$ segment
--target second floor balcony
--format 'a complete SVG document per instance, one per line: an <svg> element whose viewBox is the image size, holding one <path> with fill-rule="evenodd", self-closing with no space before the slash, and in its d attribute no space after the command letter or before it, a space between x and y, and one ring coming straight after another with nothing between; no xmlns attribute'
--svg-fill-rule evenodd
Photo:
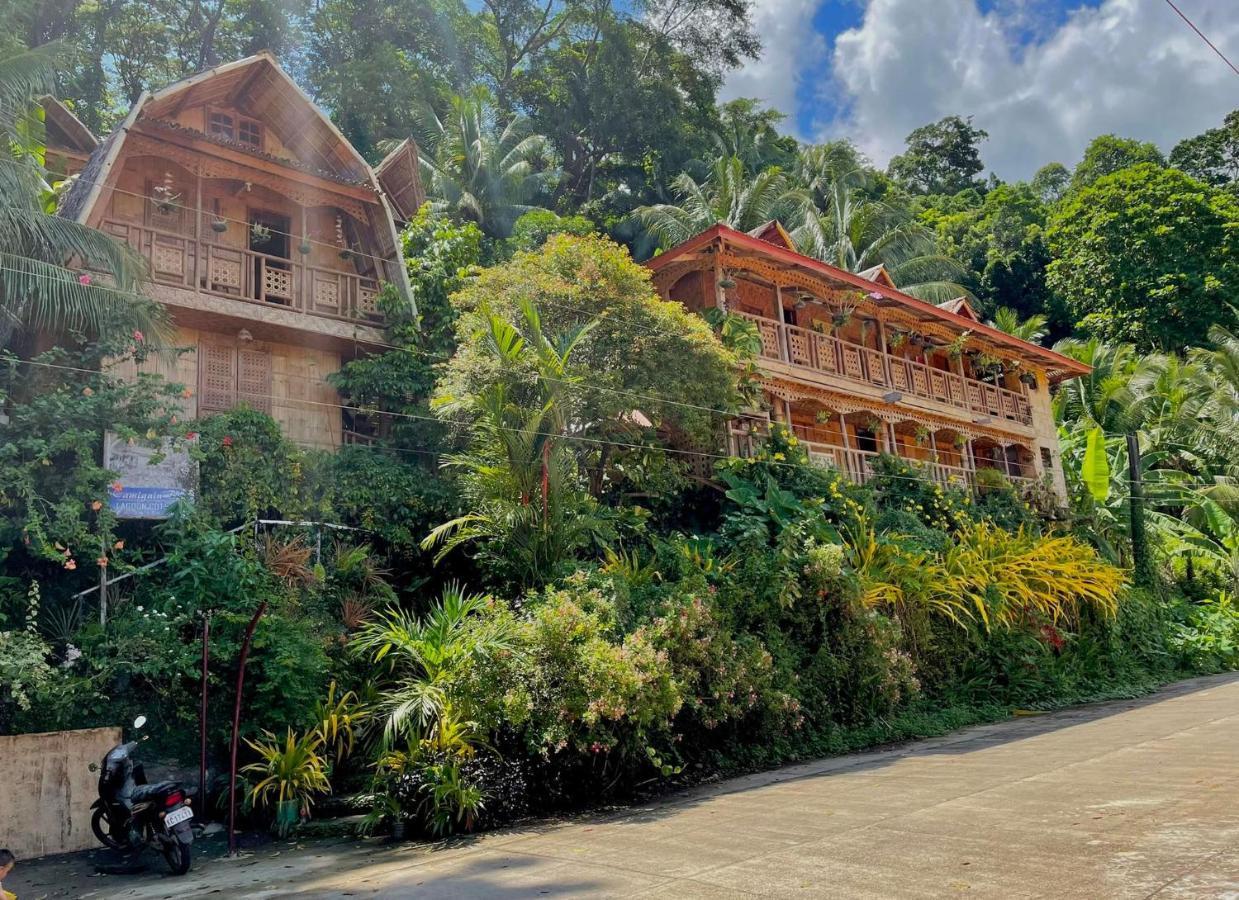
<svg viewBox="0 0 1239 900"><path fill-rule="evenodd" d="M761 339L760 359L786 364L789 368L861 385L866 385L947 406L973 417L987 418L1030 426L1033 418L1028 400L1022 393L897 355L852 342L825 332L785 323L743 312L735 312L756 326Z"/></svg>
<svg viewBox="0 0 1239 900"><path fill-rule="evenodd" d="M378 307L379 282L342 266L337 268L290 258L298 253L268 252L211 241L212 231L200 237L117 219L104 219L102 229L127 244L148 261L153 283L284 309L317 317L381 324L383 319ZM276 244L287 246L287 239Z"/></svg>

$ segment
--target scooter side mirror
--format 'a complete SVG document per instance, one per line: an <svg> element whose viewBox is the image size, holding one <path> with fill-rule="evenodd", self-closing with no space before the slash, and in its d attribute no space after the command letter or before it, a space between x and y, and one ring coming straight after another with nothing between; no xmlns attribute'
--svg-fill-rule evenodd
<svg viewBox="0 0 1239 900"><path fill-rule="evenodd" d="M140 729L147 723L147 719L144 715L140 715L135 718L133 725L133 729Z"/></svg>

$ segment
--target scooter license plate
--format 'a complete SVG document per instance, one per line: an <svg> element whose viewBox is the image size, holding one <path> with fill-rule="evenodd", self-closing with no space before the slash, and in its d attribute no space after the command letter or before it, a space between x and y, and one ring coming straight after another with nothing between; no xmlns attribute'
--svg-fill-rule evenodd
<svg viewBox="0 0 1239 900"><path fill-rule="evenodd" d="M193 819L193 810L187 807L182 807L167 814L164 820L165 826L170 829L176 825L189 820Z"/></svg>

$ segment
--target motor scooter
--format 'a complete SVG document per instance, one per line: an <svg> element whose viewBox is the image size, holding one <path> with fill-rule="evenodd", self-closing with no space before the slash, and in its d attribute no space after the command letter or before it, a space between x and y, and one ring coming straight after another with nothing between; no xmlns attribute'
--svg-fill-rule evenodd
<svg viewBox="0 0 1239 900"><path fill-rule="evenodd" d="M173 875L183 875L190 870L193 827L192 793L177 782L167 781L147 785L143 766L134 759L134 752L150 735L145 735L139 739L118 744L108 752L99 768L99 798L93 805L91 827L96 837L107 847L125 852L139 853L151 844L158 847ZM146 716L138 716L133 723L134 730L140 730L146 723Z"/></svg>

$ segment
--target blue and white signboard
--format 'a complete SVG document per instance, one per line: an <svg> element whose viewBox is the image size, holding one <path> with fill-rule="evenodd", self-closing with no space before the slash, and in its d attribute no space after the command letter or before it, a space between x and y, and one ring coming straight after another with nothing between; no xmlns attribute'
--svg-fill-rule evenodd
<svg viewBox="0 0 1239 900"><path fill-rule="evenodd" d="M175 448L169 440L160 447L151 447L127 441L110 432L105 435L104 467L117 474L117 481L109 491L109 505L119 518L136 519L166 519L172 505L183 498L193 497L197 482L197 465L185 448Z"/></svg>

